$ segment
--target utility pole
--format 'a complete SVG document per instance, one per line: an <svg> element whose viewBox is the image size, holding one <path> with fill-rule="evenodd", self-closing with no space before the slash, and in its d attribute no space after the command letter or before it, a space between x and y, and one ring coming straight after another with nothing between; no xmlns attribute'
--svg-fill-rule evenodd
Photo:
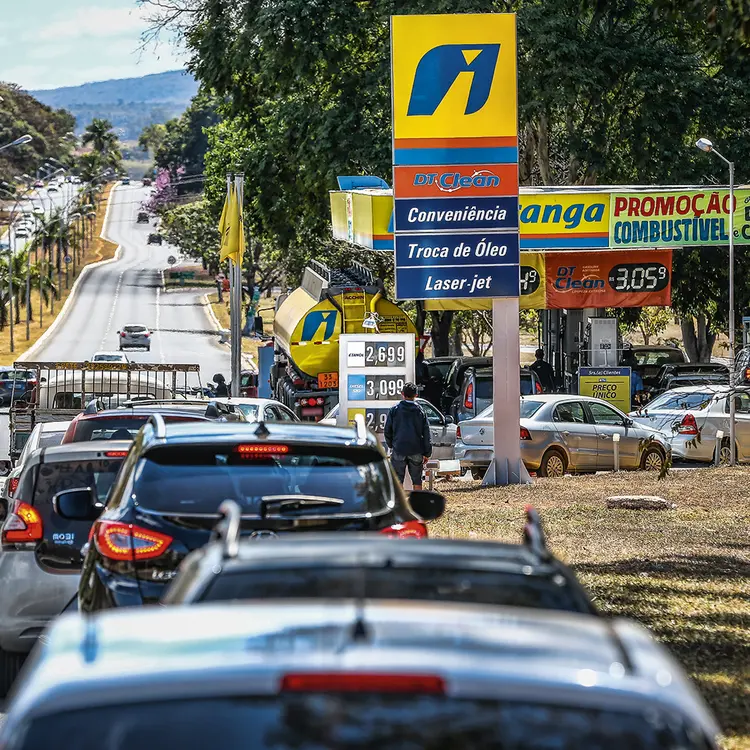
<svg viewBox="0 0 750 750"><path fill-rule="evenodd" d="M14 323L13 300L13 261L14 241L12 233L13 228L11 220L8 231L9 248L8 277L9 305L9 321L10 351L12 354L15 350L14 341Z"/></svg>
<svg viewBox="0 0 750 750"><path fill-rule="evenodd" d="M242 257L237 265L233 261L229 260L230 294L231 375L231 396L240 397L242 325L241 315L242 297ZM234 175L235 192L238 208L238 215L242 216L244 191L244 173ZM229 191L231 184L231 178L228 174L227 186ZM240 231L244 231L243 226Z"/></svg>

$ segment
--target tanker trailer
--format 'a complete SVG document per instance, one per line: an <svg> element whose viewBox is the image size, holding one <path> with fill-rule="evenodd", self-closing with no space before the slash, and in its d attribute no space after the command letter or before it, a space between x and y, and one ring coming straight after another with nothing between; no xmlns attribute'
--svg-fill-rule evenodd
<svg viewBox="0 0 750 750"><path fill-rule="evenodd" d="M365 266L355 263L345 269L331 269L317 261L311 261L304 272L301 286L277 301L274 323L274 364L271 371L270 384L274 397L286 405L304 420L317 421L338 403L339 357L339 334L344 333L359 333L376 332L375 328L363 326L376 312L377 332L384 333L416 333L415 326L407 314L396 305L384 298L382 285Z"/></svg>

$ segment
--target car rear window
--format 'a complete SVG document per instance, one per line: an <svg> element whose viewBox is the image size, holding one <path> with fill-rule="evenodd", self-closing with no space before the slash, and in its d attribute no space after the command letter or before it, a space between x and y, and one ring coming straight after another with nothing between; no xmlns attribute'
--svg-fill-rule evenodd
<svg viewBox="0 0 750 750"><path fill-rule="evenodd" d="M137 414L139 415L116 416L86 419L80 419L76 426L74 438L71 442L81 442L114 439L132 440L143 425L148 421L150 414ZM187 414L183 416L168 415L164 416L165 422L170 423L190 421L195 421L200 419Z"/></svg>
<svg viewBox="0 0 750 750"><path fill-rule="evenodd" d="M476 398L480 400L493 400L493 382L492 377L477 376L476 381Z"/></svg>
<svg viewBox="0 0 750 750"><path fill-rule="evenodd" d="M548 578L468 568L430 568L428 577L423 567L408 568L400 565L386 568L345 566L325 567L315 564L308 568L281 568L269 570L259 567L215 576L199 601L223 601L296 598L343 598L430 600L451 602L524 607L540 609L591 613L591 609L577 591L573 591L561 576L558 584Z"/></svg>
<svg viewBox="0 0 750 750"><path fill-rule="evenodd" d="M687 411L700 411L708 407L712 400L717 397L715 394L708 392L684 393L666 392L647 404L647 411L664 410Z"/></svg>
<svg viewBox="0 0 750 750"><path fill-rule="evenodd" d="M648 365L662 365L672 363L683 363L685 360L682 351L666 349L664 350L632 351L639 366Z"/></svg>
<svg viewBox="0 0 750 750"><path fill-rule="evenodd" d="M138 333L143 332L147 330L145 326L139 325L127 325L123 327L124 331L132 333Z"/></svg>
<svg viewBox="0 0 750 750"><path fill-rule="evenodd" d="M393 492L389 466L380 453L372 449L283 445L284 454L252 454L234 444L224 446L172 445L153 448L136 467L134 491L140 504L150 509L171 512L214 513L224 499L234 499L248 516L272 518L293 518L301 512L310 515L362 514L383 512ZM308 500L305 509L292 505L294 498L301 495L337 499L340 503ZM278 444L249 443L251 448Z"/></svg>
<svg viewBox="0 0 750 750"><path fill-rule="evenodd" d="M453 696L364 692L290 692L273 696L162 700L72 710L35 717L22 727L11 750L53 747L57 750L114 750L151 747L191 750L218 748L225 750L295 750L395 748L399 750L470 748L474 750L548 750L552 748L598 750L705 750L707 744L687 728L675 710L666 715L655 705L647 710L626 712L508 700L459 698Z"/></svg>
<svg viewBox="0 0 750 750"><path fill-rule="evenodd" d="M258 422L258 406L253 404L241 403L235 403L234 406L242 412L248 422Z"/></svg>
<svg viewBox="0 0 750 750"><path fill-rule="evenodd" d="M34 490L33 503L36 507L45 504L51 504L54 495L65 490L89 487L95 490L100 502L104 502L122 462L123 458L118 456L92 460L68 460L39 464Z"/></svg>
<svg viewBox="0 0 750 750"><path fill-rule="evenodd" d="M543 406L544 402L530 399L522 398L520 404L520 418L530 418Z"/></svg>
<svg viewBox="0 0 750 750"><path fill-rule="evenodd" d="M40 436L38 447L39 448L53 447L61 444L65 431L61 431L57 432L42 432Z"/></svg>

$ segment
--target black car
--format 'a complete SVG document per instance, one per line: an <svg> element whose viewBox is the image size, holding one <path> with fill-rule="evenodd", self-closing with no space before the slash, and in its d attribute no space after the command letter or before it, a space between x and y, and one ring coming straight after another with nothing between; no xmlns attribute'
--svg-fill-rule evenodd
<svg viewBox="0 0 750 750"><path fill-rule="evenodd" d="M726 365L718 363L671 363L662 365L657 374L650 382L652 395L657 395L671 388L691 384L683 382L674 382L676 378L681 379L685 377L690 377L702 383L711 383L720 384L729 382L729 369ZM699 381L704 375L707 380Z"/></svg>
<svg viewBox="0 0 750 750"><path fill-rule="evenodd" d="M423 368L417 368L417 384L420 389L420 395L424 398L429 401L440 411L442 405L441 400L446 377L453 363L459 357L453 356L443 356L423 359Z"/></svg>
<svg viewBox="0 0 750 750"><path fill-rule="evenodd" d="M149 233L147 240L147 244L151 245L152 244L162 245L162 236L157 233Z"/></svg>
<svg viewBox="0 0 750 750"><path fill-rule="evenodd" d="M537 512L527 510L527 527L536 526L535 533L527 531L523 545L441 539L422 540L418 544L381 534L301 534L267 543L237 539L239 507L228 501L225 510L227 516L221 525L221 539L191 553L182 563L177 577L162 597L163 604L248 600L332 598L345 598L422 600L537 608L595 614L593 604L571 570L554 558L546 546Z"/></svg>
<svg viewBox="0 0 750 750"><path fill-rule="evenodd" d="M149 214L146 212L139 212L137 215L137 223L140 224L148 224L150 220Z"/></svg>
<svg viewBox="0 0 750 750"><path fill-rule="evenodd" d="M492 367L493 361L492 357L458 357L453 362L445 377L440 410L445 414L454 414L454 403L460 396L466 370L471 367L476 368L483 368Z"/></svg>
<svg viewBox="0 0 750 750"><path fill-rule="evenodd" d="M241 532L255 538L305 531L384 531L404 536L426 537L426 521L441 516L445 499L435 492L412 492L408 502L379 443L359 419L355 429L293 423L232 424L211 422L169 425L156 413L138 434L100 517L95 521L83 568L77 603L82 611L156 602L187 554L209 542L223 501L231 498L241 507ZM61 512L67 518L92 518L98 514L92 496L84 491L75 491L60 502Z"/></svg>

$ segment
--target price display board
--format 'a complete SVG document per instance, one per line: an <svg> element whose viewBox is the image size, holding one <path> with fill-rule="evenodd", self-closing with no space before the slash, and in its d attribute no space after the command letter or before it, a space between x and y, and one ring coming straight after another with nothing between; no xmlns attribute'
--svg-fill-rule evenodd
<svg viewBox="0 0 750 750"><path fill-rule="evenodd" d="M354 424L355 414L361 414L364 418L368 428L378 436L382 436L389 409L401 400L401 392L406 382L414 382L415 368L415 334L342 334L339 339L339 426Z"/></svg>

